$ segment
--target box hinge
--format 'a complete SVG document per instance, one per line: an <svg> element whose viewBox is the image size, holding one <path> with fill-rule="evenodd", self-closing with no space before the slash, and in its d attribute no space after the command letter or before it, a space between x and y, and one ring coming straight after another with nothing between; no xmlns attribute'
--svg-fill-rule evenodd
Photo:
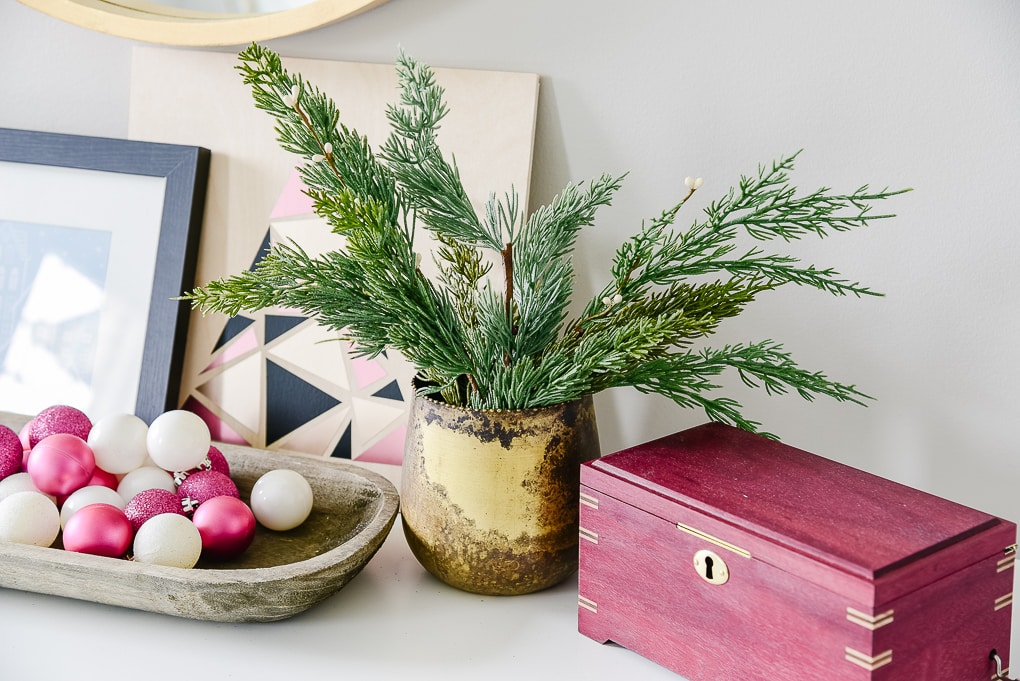
<svg viewBox="0 0 1020 681"><path fill-rule="evenodd" d="M893 622L894 618L894 610L891 609L875 615L871 615L855 609L851 607L847 607L847 612L846 619L853 623L873 631Z"/></svg>
<svg viewBox="0 0 1020 681"><path fill-rule="evenodd" d="M735 553L746 558L751 558L751 553L748 551L735 545L686 525L678 522L676 525L677 529L696 537L704 540Z"/></svg>
<svg viewBox="0 0 1020 681"><path fill-rule="evenodd" d="M1000 573L1006 570L1013 568L1016 560L1016 551L1017 545L1013 544L1005 548L1004 553L1004 557L997 562L997 573Z"/></svg>
<svg viewBox="0 0 1020 681"><path fill-rule="evenodd" d="M863 668L872 671L892 662L892 655L893 651L889 649L873 657L851 648L845 647L845 659L850 662Z"/></svg>

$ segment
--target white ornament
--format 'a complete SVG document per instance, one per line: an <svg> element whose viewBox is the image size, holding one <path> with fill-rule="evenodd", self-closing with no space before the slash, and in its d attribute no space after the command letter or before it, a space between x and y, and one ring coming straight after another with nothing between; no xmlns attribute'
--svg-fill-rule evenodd
<svg viewBox="0 0 1020 681"><path fill-rule="evenodd" d="M89 433L87 442L94 452L97 466L103 470L117 475L127 473L143 465L148 456L146 443L148 427L144 421L136 415L128 413L117 413L103 418L96 422Z"/></svg>
<svg viewBox="0 0 1020 681"><path fill-rule="evenodd" d="M63 528L71 516L79 510L90 504L101 503L112 505L122 510L126 507L126 502L116 490L100 485L91 485L80 488L68 496L60 508L60 524Z"/></svg>
<svg viewBox="0 0 1020 681"><path fill-rule="evenodd" d="M305 478L295 471L288 469L276 469L263 474L256 482L251 492L250 505L257 521L268 529L279 531L293 529L305 521L311 512L314 498L311 487Z"/></svg>
<svg viewBox="0 0 1020 681"><path fill-rule="evenodd" d="M180 471L195 468L207 457L211 442L211 436L207 424L195 413L185 410L171 410L159 415L149 426L147 436L147 449L150 457L156 465L168 471Z"/></svg>
<svg viewBox="0 0 1020 681"><path fill-rule="evenodd" d="M172 513L165 513L151 517L141 525L135 535L133 545L133 557L136 562L182 568L193 568L200 557L202 549L202 540L199 530L191 520L184 516Z"/></svg>
<svg viewBox="0 0 1020 681"><path fill-rule="evenodd" d="M44 547L52 546L60 530L59 512L55 503L46 495L39 492L23 491L13 494L0 501L0 541Z"/></svg>
<svg viewBox="0 0 1020 681"><path fill-rule="evenodd" d="M156 488L176 493L176 487L172 474L158 467L144 466L128 473L122 478L118 486L117 491L123 499L129 502L136 495L144 490Z"/></svg>

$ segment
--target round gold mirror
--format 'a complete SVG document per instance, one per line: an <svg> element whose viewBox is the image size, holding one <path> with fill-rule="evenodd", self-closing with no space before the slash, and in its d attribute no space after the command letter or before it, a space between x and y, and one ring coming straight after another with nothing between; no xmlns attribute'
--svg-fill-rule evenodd
<svg viewBox="0 0 1020 681"><path fill-rule="evenodd" d="M85 28L121 37L162 44L195 46L238 45L290 35L345 19L384 3L385 0L51 0L19 0L23 4L49 15Z"/></svg>

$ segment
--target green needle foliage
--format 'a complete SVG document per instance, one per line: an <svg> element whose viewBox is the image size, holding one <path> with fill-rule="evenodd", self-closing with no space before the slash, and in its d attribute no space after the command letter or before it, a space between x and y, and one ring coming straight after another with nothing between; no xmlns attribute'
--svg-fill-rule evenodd
<svg viewBox="0 0 1020 681"><path fill-rule="evenodd" d="M717 376L735 370L747 386L778 394L794 391L809 400L819 395L862 405L868 397L853 387L803 369L773 340L714 348L694 347L761 294L785 284L809 286L834 295L881 295L828 269L819 269L757 246L738 251L738 237L745 233L759 242L829 236L893 216L870 212L873 203L904 192L861 188L847 195L824 188L802 195L789 182L796 154L760 168L706 208L702 217L684 230L673 227L680 209L701 183L688 177L685 196L618 246L607 284L574 319L569 316L575 287L572 255L581 229L593 224L598 207L609 204L623 178L604 175L589 183L571 185L549 203L525 217L514 194L490 198L479 216L464 190L456 163L437 146L437 131L447 110L431 69L401 53L397 61L401 100L387 109L392 134L376 152L364 137L342 123L335 103L311 84L284 69L278 55L256 43L241 53L239 67L258 107L275 117L280 146L305 159L300 172L319 215L346 240L345 248L312 258L295 243L277 244L254 270L219 279L182 297L202 311L234 315L273 306L296 308L354 342L358 352L370 357L395 348L414 364L431 392L440 392L449 403L479 408L515 409L550 405L622 385L667 396L683 407L701 407L710 418L754 431L760 425L743 417L739 402L718 395ZM416 227L434 235L439 276L434 281L421 272L415 237Z"/></svg>

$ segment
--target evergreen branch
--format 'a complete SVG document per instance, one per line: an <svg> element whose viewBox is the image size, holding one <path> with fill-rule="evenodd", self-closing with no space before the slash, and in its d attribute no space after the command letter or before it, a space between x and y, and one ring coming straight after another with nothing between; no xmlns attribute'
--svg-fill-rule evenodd
<svg viewBox="0 0 1020 681"><path fill-rule="evenodd" d="M456 164L446 161L437 143L437 129L447 110L443 98L443 89L436 84L432 68L416 62L402 53L398 59L397 65L401 86L401 106L389 106L386 113L393 131L380 152L401 185L411 206L418 214L425 226L445 239L473 243L499 251L504 247L501 235L490 230L480 221L462 184Z"/></svg>

